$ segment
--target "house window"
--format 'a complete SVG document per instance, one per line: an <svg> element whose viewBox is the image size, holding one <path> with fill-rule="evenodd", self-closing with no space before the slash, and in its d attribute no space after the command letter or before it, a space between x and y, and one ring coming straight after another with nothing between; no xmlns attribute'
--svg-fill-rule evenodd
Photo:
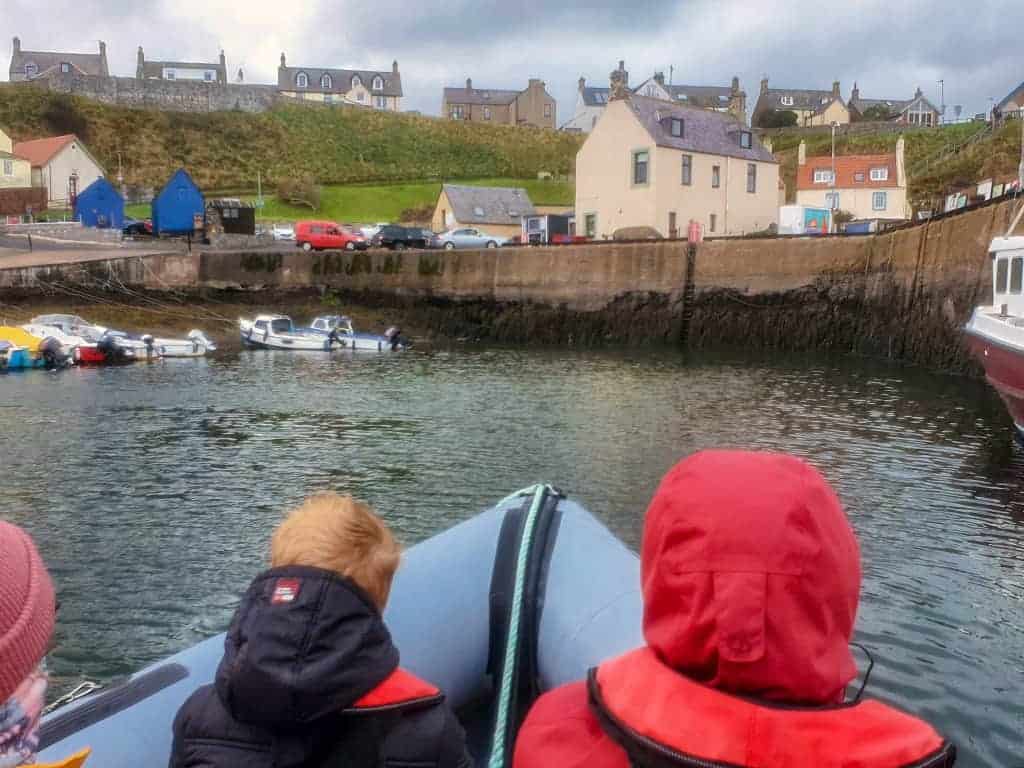
<svg viewBox="0 0 1024 768"><path fill-rule="evenodd" d="M647 150L633 151L633 185L646 185L648 182L649 160L649 153Z"/></svg>
<svg viewBox="0 0 1024 768"><path fill-rule="evenodd" d="M865 176L864 172L856 172L854 178L856 183L863 183L865 180Z"/></svg>
<svg viewBox="0 0 1024 768"><path fill-rule="evenodd" d="M70 73L70 63L66 62L61 62L60 67L60 73Z"/></svg>
<svg viewBox="0 0 1024 768"><path fill-rule="evenodd" d="M888 167L883 167L881 168L872 168L870 171L870 179L873 181L884 181L888 180Z"/></svg>
<svg viewBox="0 0 1024 768"><path fill-rule="evenodd" d="M813 183L818 184L828 184L833 182L832 170L828 169L815 169L814 172Z"/></svg>
<svg viewBox="0 0 1024 768"><path fill-rule="evenodd" d="M296 87L304 89L308 87L308 77L305 72L301 72L296 75Z"/></svg>
<svg viewBox="0 0 1024 768"><path fill-rule="evenodd" d="M374 76L372 83L372 89L376 91L379 90L383 90L384 86L383 78L379 76Z"/></svg>
<svg viewBox="0 0 1024 768"><path fill-rule="evenodd" d="M673 137L683 137L684 133L683 119L672 118L670 124L670 132Z"/></svg>
<svg viewBox="0 0 1024 768"><path fill-rule="evenodd" d="M3 172L4 176L14 176L13 167L13 161L6 158L3 162Z"/></svg>
<svg viewBox="0 0 1024 768"><path fill-rule="evenodd" d="M454 105L450 107L450 118L454 120L459 120L464 119L464 107L461 105Z"/></svg>
<svg viewBox="0 0 1024 768"><path fill-rule="evenodd" d="M353 75L351 79L351 88L356 88L362 85L360 75Z"/></svg>
<svg viewBox="0 0 1024 768"><path fill-rule="evenodd" d="M692 184L692 156L684 154L682 157L682 174L681 183L688 186Z"/></svg>
<svg viewBox="0 0 1024 768"><path fill-rule="evenodd" d="M38 73L38 67L34 62L30 62L25 64L24 68L25 76L30 78L36 76Z"/></svg>
<svg viewBox="0 0 1024 768"><path fill-rule="evenodd" d="M712 168L712 188L720 188L720 166L714 165Z"/></svg>
<svg viewBox="0 0 1024 768"><path fill-rule="evenodd" d="M365 92L359 91L356 96L356 100L359 102L363 102L366 100L366 96Z"/></svg>
<svg viewBox="0 0 1024 768"><path fill-rule="evenodd" d="M375 104L376 108L382 110L387 109L387 97L379 95L375 97Z"/></svg>
<svg viewBox="0 0 1024 768"><path fill-rule="evenodd" d="M716 232L717 216L713 212L709 217L709 232Z"/></svg>
<svg viewBox="0 0 1024 768"><path fill-rule="evenodd" d="M596 229L597 215L594 213L589 213L585 215L585 237L592 239L596 237Z"/></svg>
<svg viewBox="0 0 1024 768"><path fill-rule="evenodd" d="M1012 294L1020 294L1022 291L1022 283L1024 283L1024 257L1016 257L1011 260L1009 292Z"/></svg>
<svg viewBox="0 0 1024 768"><path fill-rule="evenodd" d="M999 259L997 263L996 278L996 284L995 293L1005 293L1007 288L1008 266L1008 259Z"/></svg>
<svg viewBox="0 0 1024 768"><path fill-rule="evenodd" d="M212 82L214 78L213 77L213 72L209 71L205 71L204 74L204 80L207 82Z"/></svg>
<svg viewBox="0 0 1024 768"><path fill-rule="evenodd" d="M549 103L545 103L544 108L544 118L550 118L552 114L552 105Z"/></svg>
<svg viewBox="0 0 1024 768"><path fill-rule="evenodd" d="M838 210L840 206L840 194L837 192L830 192L825 194L826 207L832 210Z"/></svg>
<svg viewBox="0 0 1024 768"><path fill-rule="evenodd" d="M653 97L657 95L657 90L653 84L648 84L645 89L645 95L649 97Z"/></svg>
<svg viewBox="0 0 1024 768"><path fill-rule="evenodd" d="M330 74L324 73L321 78L320 83L322 90L328 90L332 89L333 84Z"/></svg>
<svg viewBox="0 0 1024 768"><path fill-rule="evenodd" d="M784 96L786 95L780 97L780 103L784 106L793 106L794 100L792 96Z"/></svg>
<svg viewBox="0 0 1024 768"><path fill-rule="evenodd" d="M752 144L752 134L747 131L742 131L740 134L740 146L743 148L751 148Z"/></svg>
<svg viewBox="0 0 1024 768"><path fill-rule="evenodd" d="M872 208L876 211L884 211L887 207L887 192L874 192L872 196Z"/></svg>
<svg viewBox="0 0 1024 768"><path fill-rule="evenodd" d="M756 193L757 185L757 166L753 163L748 163L747 168L747 193Z"/></svg>
<svg viewBox="0 0 1024 768"><path fill-rule="evenodd" d="M488 106L484 106L483 112L484 120L491 120L492 113L491 112L491 108Z"/></svg>
<svg viewBox="0 0 1024 768"><path fill-rule="evenodd" d="M170 80L176 80L176 74L174 70L165 70L165 79Z"/></svg>

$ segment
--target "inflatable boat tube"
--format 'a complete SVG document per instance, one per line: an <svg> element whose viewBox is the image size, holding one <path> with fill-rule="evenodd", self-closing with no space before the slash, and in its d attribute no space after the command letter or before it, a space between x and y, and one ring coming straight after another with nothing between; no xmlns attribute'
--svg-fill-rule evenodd
<svg viewBox="0 0 1024 768"><path fill-rule="evenodd" d="M639 559L585 509L544 485L509 497L488 510L409 549L396 576L385 616L405 668L439 686L464 720L475 716L486 732L472 746L479 766L486 763L492 742L508 752L517 725L536 693L585 676L588 667L640 644ZM135 768L140 765L166 765L169 759L172 721L180 705L199 686L211 682L223 651L224 635L217 635L145 669L126 680L50 713L42 722L39 762L57 761L87 746L93 750L87 764L104 768ZM531 506L538 508L529 531L526 526ZM497 724L507 729L495 740Z"/></svg>

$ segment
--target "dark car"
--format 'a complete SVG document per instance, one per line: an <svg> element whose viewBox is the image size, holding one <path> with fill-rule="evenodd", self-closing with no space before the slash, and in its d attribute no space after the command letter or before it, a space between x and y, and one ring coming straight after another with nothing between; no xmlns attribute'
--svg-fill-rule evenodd
<svg viewBox="0 0 1024 768"><path fill-rule="evenodd" d="M373 247L382 247L394 250L403 250L407 248L426 248L428 243L423 230L418 228L409 228L396 225L386 225L375 234L372 240Z"/></svg>
<svg viewBox="0 0 1024 768"><path fill-rule="evenodd" d="M143 221L127 218L124 221L122 232L126 236L152 236L152 222L149 218Z"/></svg>

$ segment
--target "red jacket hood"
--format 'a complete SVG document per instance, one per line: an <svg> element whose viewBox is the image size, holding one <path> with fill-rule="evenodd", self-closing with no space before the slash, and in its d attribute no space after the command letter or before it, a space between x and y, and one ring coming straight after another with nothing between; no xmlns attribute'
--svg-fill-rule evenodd
<svg viewBox="0 0 1024 768"><path fill-rule="evenodd" d="M856 615L861 577L859 549L852 529L833 490L815 468L789 455L738 451L706 451L681 461L663 479L647 511L642 547L642 585L644 597L644 633L647 642L666 663L690 677L726 691L785 702L818 704L838 701L857 672L849 647Z"/></svg>

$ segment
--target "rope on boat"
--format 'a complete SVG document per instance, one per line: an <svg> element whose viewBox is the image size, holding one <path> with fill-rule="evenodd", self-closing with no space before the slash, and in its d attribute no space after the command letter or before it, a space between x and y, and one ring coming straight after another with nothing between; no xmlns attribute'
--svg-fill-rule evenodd
<svg viewBox="0 0 1024 768"><path fill-rule="evenodd" d="M516 667L515 661L519 650L519 631L529 555L533 539L536 521L545 499L551 489L547 484L537 484L506 497L499 506L518 497L533 494L532 502L524 522L516 564L513 595L510 611L508 635L505 648L501 679L496 705L495 725L488 768L504 768L506 761L506 741L509 712Z"/></svg>

